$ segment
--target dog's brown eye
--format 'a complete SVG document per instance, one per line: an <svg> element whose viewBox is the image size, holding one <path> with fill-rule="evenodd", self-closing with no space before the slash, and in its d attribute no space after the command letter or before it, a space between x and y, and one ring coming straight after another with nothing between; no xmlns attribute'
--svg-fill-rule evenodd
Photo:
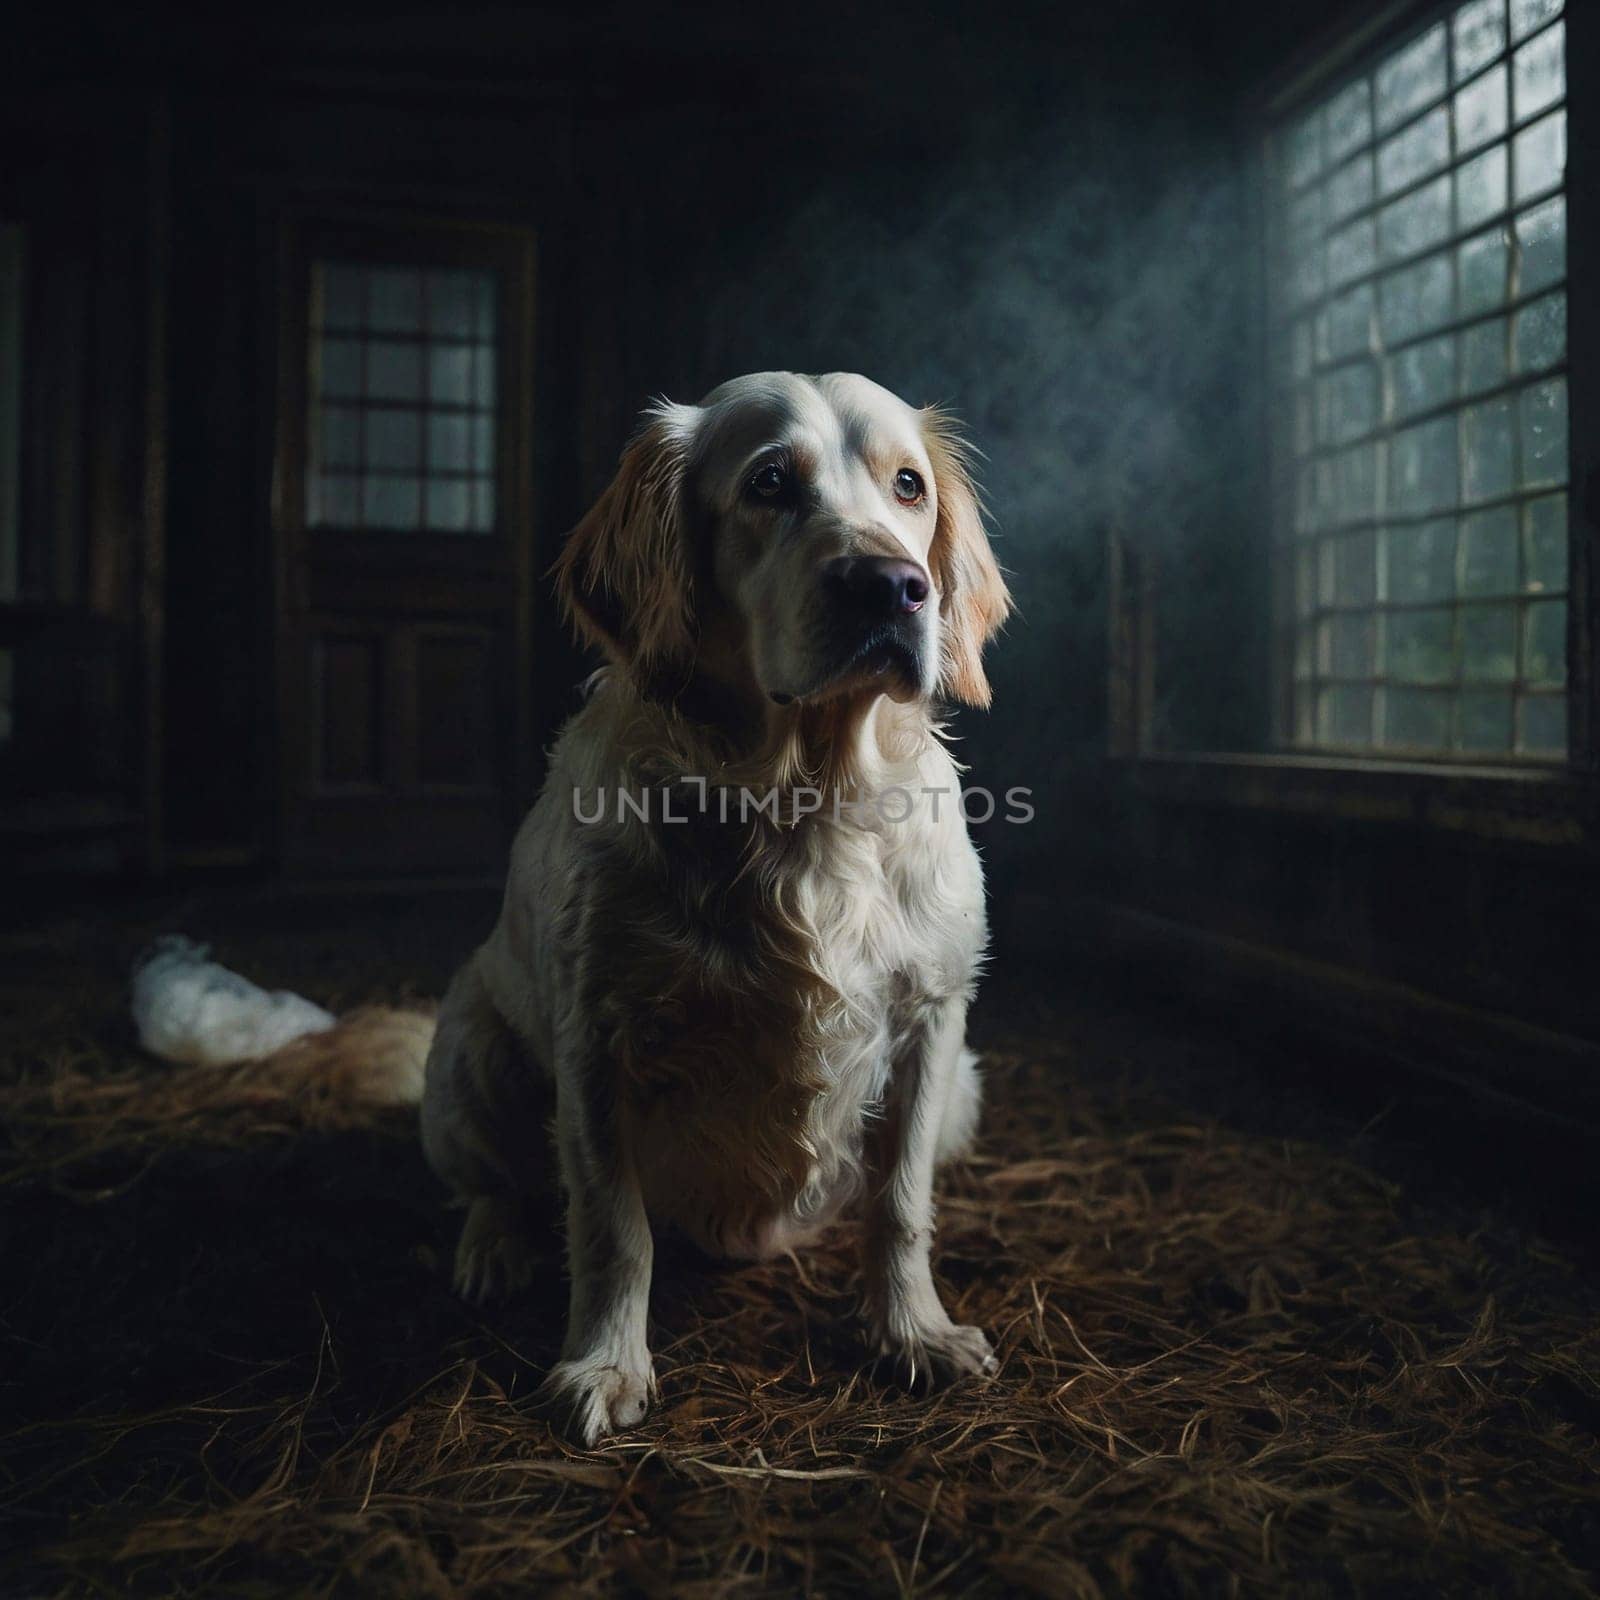
<svg viewBox="0 0 1600 1600"><path fill-rule="evenodd" d="M788 481L787 476L782 467L775 463L768 463L756 471L749 483L750 490L757 496L764 499L772 499L782 494L787 486Z"/></svg>
<svg viewBox="0 0 1600 1600"><path fill-rule="evenodd" d="M910 469L901 469L896 475L894 482L894 491L897 498L903 505L913 505L921 501L925 493L925 486L919 474Z"/></svg>

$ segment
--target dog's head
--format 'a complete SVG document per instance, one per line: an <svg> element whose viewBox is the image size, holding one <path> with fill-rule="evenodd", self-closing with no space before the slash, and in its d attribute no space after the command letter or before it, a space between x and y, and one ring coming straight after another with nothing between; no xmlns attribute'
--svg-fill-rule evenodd
<svg viewBox="0 0 1600 1600"><path fill-rule="evenodd" d="M776 705L885 693L904 701L940 693L980 707L991 699L980 653L1009 611L1010 598L990 549L962 438L945 414L915 409L862 376L763 373L726 382L697 406L657 404L625 452L615 479L570 537L555 568L561 600L583 638L601 647L646 692L671 694L697 678Z"/></svg>

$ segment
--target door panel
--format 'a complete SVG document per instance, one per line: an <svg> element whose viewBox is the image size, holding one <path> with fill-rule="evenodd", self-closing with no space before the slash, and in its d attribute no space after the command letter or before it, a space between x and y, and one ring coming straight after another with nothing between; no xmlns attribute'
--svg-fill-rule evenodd
<svg viewBox="0 0 1600 1600"><path fill-rule="evenodd" d="M430 789L447 788L483 791L496 788L493 637L487 630L460 632L419 630L415 637L415 684L417 709L416 776L419 785Z"/></svg>
<svg viewBox="0 0 1600 1600"><path fill-rule="evenodd" d="M325 796L354 791L372 795L383 788L385 650L382 635L334 632L311 635L311 698L314 714L312 726L314 758L313 781L317 795Z"/></svg>

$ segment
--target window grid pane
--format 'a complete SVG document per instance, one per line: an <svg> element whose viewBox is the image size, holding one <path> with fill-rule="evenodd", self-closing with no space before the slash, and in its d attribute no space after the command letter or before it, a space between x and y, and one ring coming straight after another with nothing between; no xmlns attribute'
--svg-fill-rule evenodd
<svg viewBox="0 0 1600 1600"><path fill-rule="evenodd" d="M1551 760L1566 754L1567 478L1564 20L1560 0L1467 0L1276 132L1269 145L1275 600L1286 741L1296 747L1396 755Z"/></svg>
<svg viewBox="0 0 1600 1600"><path fill-rule="evenodd" d="M493 532L495 523L494 477L497 433L496 284L491 272L323 259L313 264L311 314L311 422L306 516L311 527L462 534Z"/></svg>

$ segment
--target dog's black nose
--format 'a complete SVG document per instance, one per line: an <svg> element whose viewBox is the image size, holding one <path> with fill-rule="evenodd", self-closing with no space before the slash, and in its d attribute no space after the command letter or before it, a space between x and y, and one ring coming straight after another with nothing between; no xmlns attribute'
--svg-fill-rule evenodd
<svg viewBox="0 0 1600 1600"><path fill-rule="evenodd" d="M836 557L824 566L824 582L859 611L874 620L885 620L919 611L929 596L929 584L924 572L916 563L899 558L874 557Z"/></svg>

